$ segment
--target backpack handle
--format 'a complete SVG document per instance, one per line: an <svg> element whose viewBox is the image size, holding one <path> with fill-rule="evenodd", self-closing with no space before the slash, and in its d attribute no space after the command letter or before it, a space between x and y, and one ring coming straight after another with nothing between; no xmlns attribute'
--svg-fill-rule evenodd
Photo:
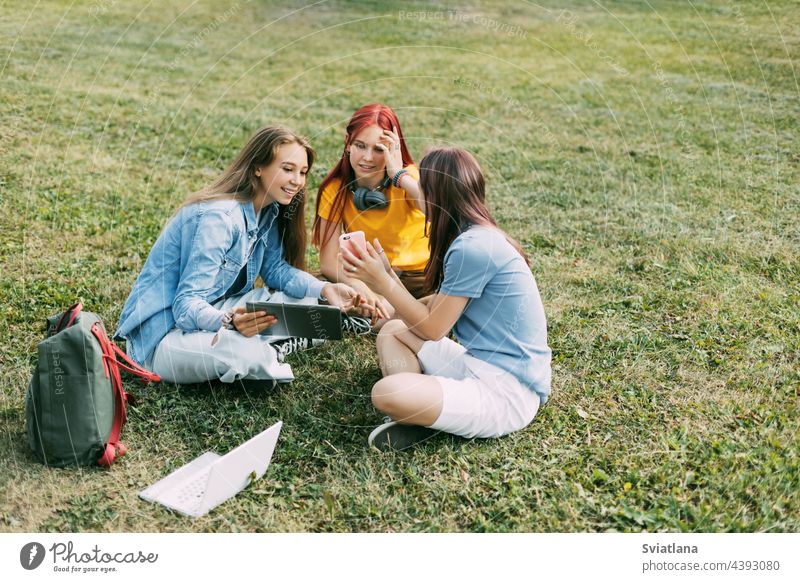
<svg viewBox="0 0 800 582"><path fill-rule="evenodd" d="M64 311L55 327L53 329L50 335L54 335L58 333L63 329L71 326L79 314L81 313L83 306L81 302L77 302ZM68 314L72 314L71 315L66 325L62 328L64 321Z"/></svg>

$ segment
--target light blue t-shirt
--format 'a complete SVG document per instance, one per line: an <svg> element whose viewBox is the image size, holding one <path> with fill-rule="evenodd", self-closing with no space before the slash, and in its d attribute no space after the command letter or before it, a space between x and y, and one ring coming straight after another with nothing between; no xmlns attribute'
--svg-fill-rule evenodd
<svg viewBox="0 0 800 582"><path fill-rule="evenodd" d="M444 278L439 292L447 295L471 298L453 329L455 336L471 356L494 365L514 375L524 385L535 391L544 403L551 392L551 351L547 344L546 318L536 282L524 259L507 240L502 232L490 227L472 226L456 238L446 252L444 262Z"/></svg>

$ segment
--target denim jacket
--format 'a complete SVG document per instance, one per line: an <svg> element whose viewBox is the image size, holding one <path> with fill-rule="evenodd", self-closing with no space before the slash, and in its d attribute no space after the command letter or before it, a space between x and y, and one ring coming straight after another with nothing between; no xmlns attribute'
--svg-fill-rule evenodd
<svg viewBox="0 0 800 582"><path fill-rule="evenodd" d="M122 310L119 326L114 335L127 341L129 355L142 366L167 333L176 327L187 332L200 330L217 331L221 326L224 313L211 305L230 289L246 264L246 284L236 294L243 294L252 289L256 276L260 275L268 287L283 291L292 297L319 296L325 283L305 272L290 266L285 260L277 226L278 204L274 203L264 208L257 219L252 203L242 203L231 199L186 205L170 220L156 241L142 269Z"/></svg>

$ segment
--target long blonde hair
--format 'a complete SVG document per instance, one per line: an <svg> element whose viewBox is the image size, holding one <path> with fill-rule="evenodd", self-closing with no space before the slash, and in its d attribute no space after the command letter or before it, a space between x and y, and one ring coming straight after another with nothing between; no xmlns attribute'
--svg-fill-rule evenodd
<svg viewBox="0 0 800 582"><path fill-rule="evenodd" d="M283 126L267 126L257 131L233 161L216 180L204 188L191 194L183 201L181 208L191 204L227 199L239 200L243 203L252 201L259 185L259 180L256 174L256 169L269 165L274 161L277 148L283 145L295 143L306 150L309 171L314 163L316 155L307 138L298 135ZM283 244L285 258L288 263L297 268L305 269L306 234L305 223L305 200L306 192L305 188L297 193L289 205L279 205L278 223L279 237Z"/></svg>

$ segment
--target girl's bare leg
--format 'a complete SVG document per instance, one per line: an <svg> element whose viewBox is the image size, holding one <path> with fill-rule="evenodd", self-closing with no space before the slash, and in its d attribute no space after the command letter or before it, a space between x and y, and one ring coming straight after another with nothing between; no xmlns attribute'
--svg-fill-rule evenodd
<svg viewBox="0 0 800 582"><path fill-rule="evenodd" d="M376 344L381 371L385 377L395 374L408 372L421 373L421 368L416 355L423 345L424 341L410 331L402 321L396 319L385 322L376 340Z"/></svg>
<svg viewBox="0 0 800 582"><path fill-rule="evenodd" d="M372 402L377 409L402 423L429 426L434 423L441 413L442 407L442 390L436 378L422 374L420 365L416 355L422 347L424 341L409 330L401 320L391 320L385 324L377 339L377 347L383 378L374 385L372 392Z"/></svg>

